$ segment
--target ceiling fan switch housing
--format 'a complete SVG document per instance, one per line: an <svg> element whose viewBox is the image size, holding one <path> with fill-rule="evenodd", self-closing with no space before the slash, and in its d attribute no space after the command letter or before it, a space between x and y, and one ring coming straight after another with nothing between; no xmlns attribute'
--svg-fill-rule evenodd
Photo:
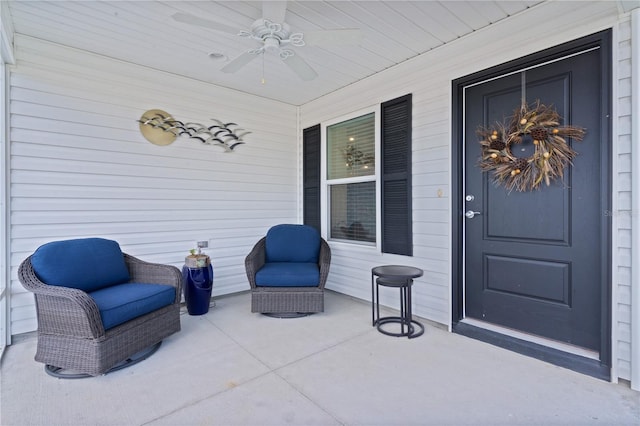
<svg viewBox="0 0 640 426"><path fill-rule="evenodd" d="M266 37L264 41L264 47L265 51L272 52L277 52L280 46L280 40L274 37Z"/></svg>

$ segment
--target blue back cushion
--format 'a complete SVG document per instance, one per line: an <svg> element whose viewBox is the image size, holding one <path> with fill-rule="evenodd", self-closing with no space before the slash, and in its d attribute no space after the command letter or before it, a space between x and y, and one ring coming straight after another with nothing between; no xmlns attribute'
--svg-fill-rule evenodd
<svg viewBox="0 0 640 426"><path fill-rule="evenodd" d="M31 257L31 262L34 270L39 279L49 285L70 287L89 292L113 285L129 282L129 273L120 248L117 242L99 238L87 238L53 242L45 244L38 248Z"/></svg>
<svg viewBox="0 0 640 426"><path fill-rule="evenodd" d="M321 237L316 229L307 225L283 224L272 227L267 233L265 247L265 262L318 262L320 247L320 241Z"/></svg>

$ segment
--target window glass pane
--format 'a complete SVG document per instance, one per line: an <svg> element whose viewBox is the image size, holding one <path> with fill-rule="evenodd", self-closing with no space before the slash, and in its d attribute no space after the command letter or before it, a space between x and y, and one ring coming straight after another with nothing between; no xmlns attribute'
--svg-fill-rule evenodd
<svg viewBox="0 0 640 426"><path fill-rule="evenodd" d="M327 179L333 179L374 175L375 171L375 114L372 113L327 127Z"/></svg>
<svg viewBox="0 0 640 426"><path fill-rule="evenodd" d="M376 190L375 181L359 183L334 185L329 186L331 211L330 218L330 239L342 239L376 243Z"/></svg>

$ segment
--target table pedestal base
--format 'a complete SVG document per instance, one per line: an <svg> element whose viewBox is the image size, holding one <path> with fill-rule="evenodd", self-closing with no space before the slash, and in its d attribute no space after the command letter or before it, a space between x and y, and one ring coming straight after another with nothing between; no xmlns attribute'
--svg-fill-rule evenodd
<svg viewBox="0 0 640 426"><path fill-rule="evenodd" d="M378 319L376 324L378 331L389 336L414 338L420 336L424 333L424 326L420 323L418 321L412 320L409 323L405 318L399 317L384 317ZM401 324L401 332L397 333L386 330L384 330L382 326L390 323ZM405 333L404 328L406 327L407 331ZM415 324L418 327L414 327Z"/></svg>

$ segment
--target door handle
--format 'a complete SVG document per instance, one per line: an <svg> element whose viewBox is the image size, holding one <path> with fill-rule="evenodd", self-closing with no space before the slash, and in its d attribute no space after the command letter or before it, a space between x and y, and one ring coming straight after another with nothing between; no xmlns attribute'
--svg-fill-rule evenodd
<svg viewBox="0 0 640 426"><path fill-rule="evenodd" d="M466 212L465 213L465 217L469 219L470 219L477 215L481 215L481 212L469 210Z"/></svg>

